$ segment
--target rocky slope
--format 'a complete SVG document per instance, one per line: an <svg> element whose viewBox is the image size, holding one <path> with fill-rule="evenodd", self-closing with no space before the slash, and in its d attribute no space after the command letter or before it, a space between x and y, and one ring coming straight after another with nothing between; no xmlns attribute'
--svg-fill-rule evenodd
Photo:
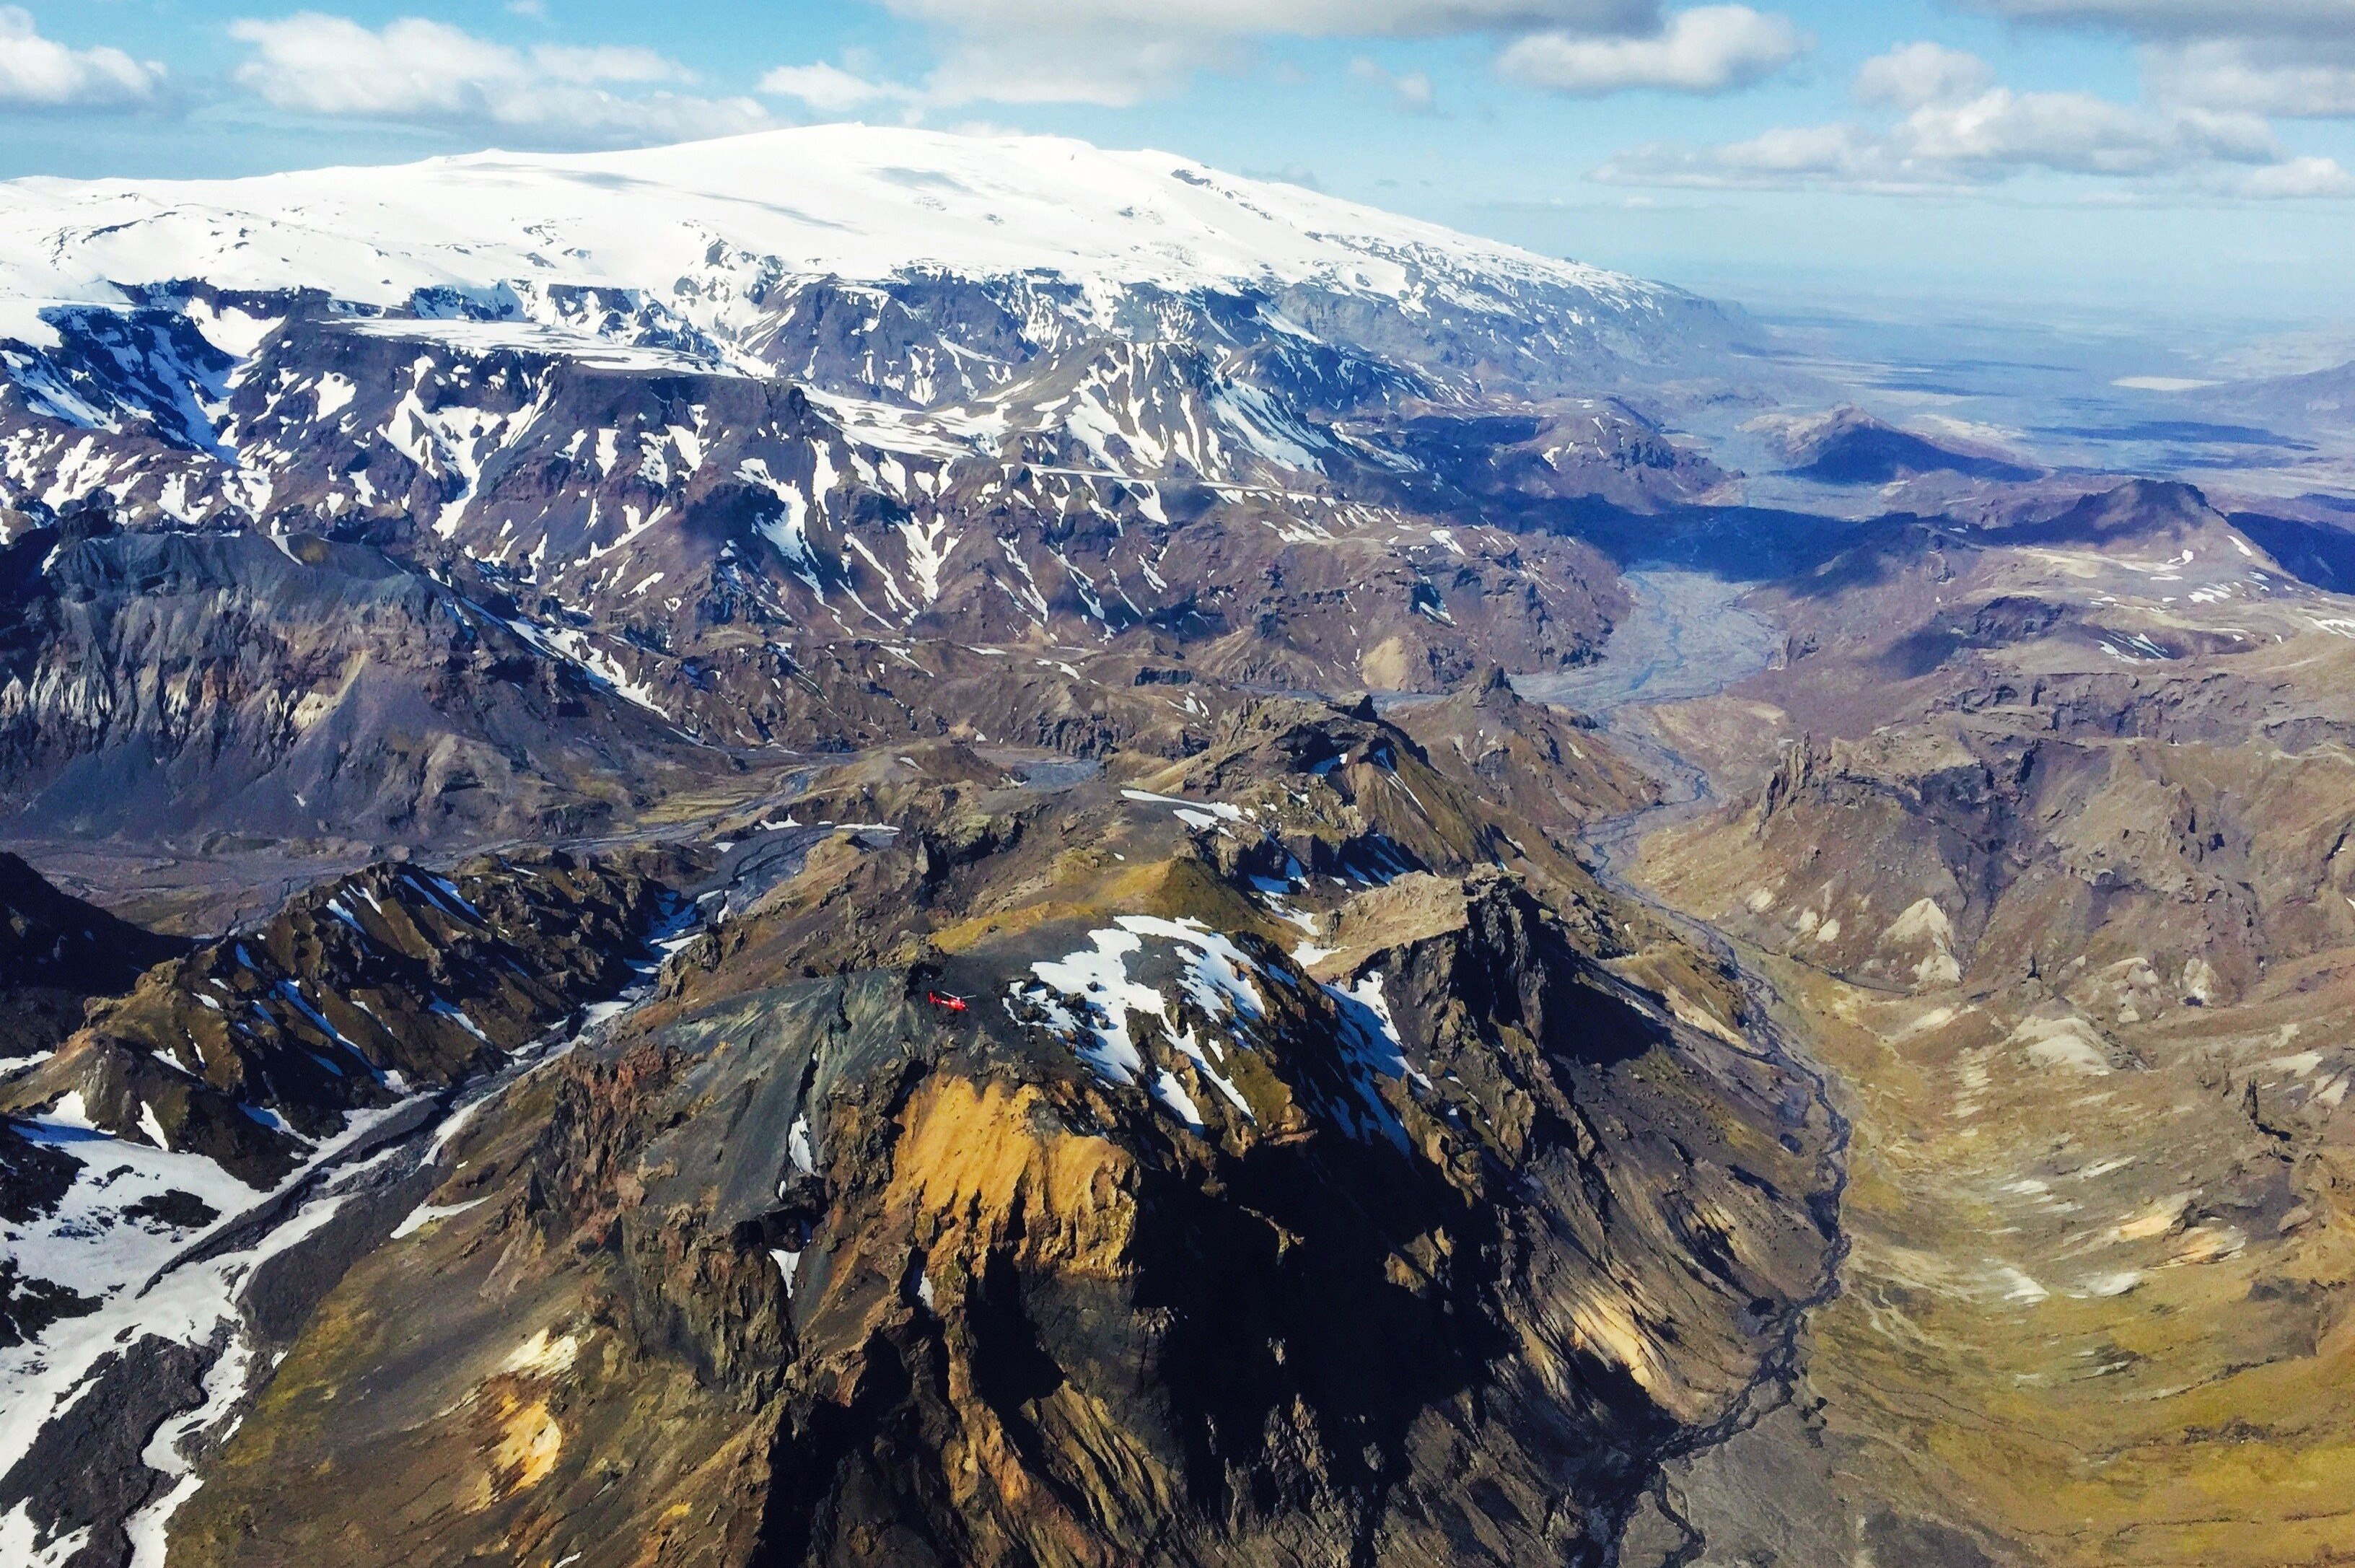
<svg viewBox="0 0 2355 1568"><path fill-rule="evenodd" d="M1252 709L1193 764L1139 780L1033 792L989 780L904 786L897 845L819 855L671 962L661 994L598 1047L477 1120L450 1147L435 1223L372 1254L328 1298L174 1525L174 1562L261 1562L328 1548L378 1559L496 1549L621 1563L658 1541L677 1561L1120 1562L1582 1560L1658 1445L1739 1400L1827 1254L1817 1212L1830 1128L1803 1082L1745 1044L1739 996L1710 964L1593 886L1526 821L1497 816L1394 730L1299 704ZM322 1466L350 1477L341 1497L289 1498L279 1478Z"/></svg>
<svg viewBox="0 0 2355 1568"><path fill-rule="evenodd" d="M264 924L161 965L92 1015L70 1041L0 1093L0 1108L21 1115L74 1103L70 1118L119 1136L144 1136L165 1149L198 1153L260 1189L276 1184L314 1143L340 1132L351 1112L391 1105L416 1091L448 1088L584 1006L626 988L626 955L658 916L664 894L645 879L544 852L461 866L454 878L384 865L303 894Z"/></svg>
<svg viewBox="0 0 2355 1568"><path fill-rule="evenodd" d="M10 1250L0 1283L0 1424L13 1458L0 1477L12 1554L88 1563L126 1561L126 1522L166 1478L138 1457L158 1422L205 1401L201 1380L215 1370L242 1374L272 1315L303 1311L320 1287L271 1268L291 1248L325 1246L326 1281L350 1255L331 1223L343 1200L308 1213L325 1173L431 1129L473 1080L493 1081L544 1039L640 982L631 960L677 909L660 880L692 864L655 855L604 865L543 851L473 861L448 876L385 865L309 891L264 923L193 950L132 933L162 961L90 1006L86 1024L53 1053L0 1084L0 1211Z"/></svg>
<svg viewBox="0 0 2355 1568"><path fill-rule="evenodd" d="M0 759L18 835L185 837L224 831L357 845L520 833L563 833L626 817L678 772L692 745L594 670L518 632L480 604L368 547L239 534L127 533L87 514L57 528L32 528L0 554Z"/></svg>
<svg viewBox="0 0 2355 1568"><path fill-rule="evenodd" d="M2036 478L2041 471L1998 452L1951 437L1941 440L1878 419L1850 405L1809 418L1772 417L1757 427L1778 439L1794 477L1831 485L1892 485L1940 473L1970 479L2019 482Z"/></svg>

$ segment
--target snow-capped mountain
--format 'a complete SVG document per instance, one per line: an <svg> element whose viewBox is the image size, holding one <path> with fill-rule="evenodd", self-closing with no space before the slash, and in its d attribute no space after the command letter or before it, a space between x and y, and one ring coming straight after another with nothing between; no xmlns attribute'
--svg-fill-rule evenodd
<svg viewBox="0 0 2355 1568"><path fill-rule="evenodd" d="M713 741L758 745L790 731L853 740L925 707L890 688L933 650L1020 642L1194 653L1226 673L1327 688L1444 683L1495 656L1531 668L1581 656L1606 624L1608 590L1556 527L1481 531L1516 509L1591 492L1642 501L1705 491L1716 472L1614 398L1704 365L1739 335L1739 322L1691 295L1158 154L1103 152L1078 143L830 126L622 155L472 157L207 183L22 181L0 187L0 528L11 541L84 512L69 531L249 531L371 547L455 590L494 635ZM20 659L0 720L26 729L15 750L51 755L61 726L103 749L143 729L137 677L101 694ZM1492 449L1500 409L1550 435L1542 485L1467 486L1455 448ZM293 679L308 712L346 701L350 676L323 655ZM820 673L816 650L864 643L890 652L848 656L856 691ZM72 713L46 712L41 693L72 687Z"/></svg>
<svg viewBox="0 0 2355 1568"><path fill-rule="evenodd" d="M762 363L762 329L783 325L809 279L881 285L918 277L1036 282L1030 308L1115 325L1140 290L1168 295L1310 288L1438 316L1552 301L1597 335L1637 340L1675 325L1695 303L1670 291L1454 233L1294 187L1240 179L1162 153L1109 153L1067 139L962 137L919 131L832 125L640 152L569 156L472 155L396 168L324 170L233 181L168 183L19 181L0 190L0 295L10 302L12 334L39 340L32 317L49 305L139 304L153 289L192 279L234 293L316 293L353 305L402 313L436 294L472 313L528 320L560 332L645 341L666 326ZM234 326L216 338L230 353L240 348ZM1052 280L1072 285L1072 297L1055 301Z"/></svg>

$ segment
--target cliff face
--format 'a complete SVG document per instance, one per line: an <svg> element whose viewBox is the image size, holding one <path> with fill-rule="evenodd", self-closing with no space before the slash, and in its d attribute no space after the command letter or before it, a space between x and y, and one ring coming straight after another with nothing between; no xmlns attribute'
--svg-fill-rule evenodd
<svg viewBox="0 0 2355 1568"><path fill-rule="evenodd" d="M370 1562L495 1552L602 1563L1557 1563L1592 1558L1659 1449L1742 1400L1831 1246L1815 1214L1833 1130L1806 1083L1744 1041L1741 999L1709 964L1600 894L1558 891L1538 865L1483 869L1466 830L1541 840L1527 822L1450 817L1446 779L1386 726L1276 704L1192 767L1297 741L1302 761L1235 796L1092 784L1041 794L983 779L916 790L890 847L827 848L671 962L658 999L473 1123L445 1151L431 1222L377 1249L332 1293L174 1525L174 1563L268 1563L332 1550ZM1334 857L1371 833L1400 860L1380 878L1313 879L1289 845ZM1687 1021L1630 971L1680 974ZM816 923L861 939L835 948L789 938ZM1384 747L1354 783L1333 759ZM284 1485L313 1472L339 1479L314 1495ZM1253 873L1254 844L1290 869Z"/></svg>
<svg viewBox="0 0 2355 1568"><path fill-rule="evenodd" d="M576 833L621 816L678 766L689 745L655 715L617 695L611 681L529 637L423 571L365 546L237 536L115 532L101 515L27 531L0 552L0 767L16 834L197 841L222 830L270 837L367 845Z"/></svg>

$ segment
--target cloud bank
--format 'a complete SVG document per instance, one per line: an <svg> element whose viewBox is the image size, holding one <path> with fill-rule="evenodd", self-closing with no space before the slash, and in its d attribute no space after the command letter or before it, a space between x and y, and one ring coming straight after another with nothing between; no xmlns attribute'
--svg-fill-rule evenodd
<svg viewBox="0 0 2355 1568"><path fill-rule="evenodd" d="M893 15L926 25L939 41L939 62L919 89L870 81L870 102L887 96L949 108L975 103L1071 103L1124 108L1177 91L1199 72L1244 69L1257 45L1279 38L1429 39L1474 37L1495 42L1499 73L1519 86L1583 97L1638 90L1713 94L1752 85L1804 54L1809 42L1790 20L1734 4L1665 13L1657 0L879 0ZM779 92L821 107L807 92L835 86L814 76L780 81ZM1411 72L1395 76L1403 107L1427 107Z"/></svg>
<svg viewBox="0 0 2355 1568"><path fill-rule="evenodd" d="M32 15L20 6L0 5L0 108L43 111L101 110L147 107L160 99L166 74L162 64L137 61L122 50L104 47L77 50L40 36Z"/></svg>
<svg viewBox="0 0 2355 1568"><path fill-rule="evenodd" d="M1575 96L1596 96L1643 89L1710 95L1755 83L1790 65L1809 48L1806 35L1786 17L1762 14L1745 5L1710 5L1676 13L1657 34L1649 37L1594 37L1553 31L1521 37L1504 51L1498 68L1508 80Z"/></svg>
<svg viewBox="0 0 2355 1568"><path fill-rule="evenodd" d="M750 98L709 98L671 90L694 82L691 71L649 49L613 47L515 48L482 38L445 23L420 18L398 19L376 30L346 17L303 12L279 20L245 19L231 25L230 36L251 51L234 74L237 83L281 110L307 114L449 124L453 122L527 133L538 139L591 145L645 140L681 140L755 130L773 123L767 109Z"/></svg>
<svg viewBox="0 0 2355 1568"><path fill-rule="evenodd" d="M1859 101L1897 114L1892 123L1848 122L1771 130L1744 141L1700 146L1657 143L1630 149L1593 172L1604 183L1747 189L1840 188L1892 194L1950 194L1982 189L2032 173L2095 176L2247 199L2298 199L2341 196L2355 191L2355 182L2332 159L2290 155L2263 114L2185 104L2131 105L2077 91L2019 91L1997 84L1991 68L1975 55L1915 42L1866 62L1854 81Z"/></svg>

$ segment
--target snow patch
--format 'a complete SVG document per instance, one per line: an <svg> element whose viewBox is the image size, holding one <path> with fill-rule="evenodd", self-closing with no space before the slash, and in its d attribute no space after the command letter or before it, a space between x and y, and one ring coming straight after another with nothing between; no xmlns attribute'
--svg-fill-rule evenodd
<svg viewBox="0 0 2355 1568"><path fill-rule="evenodd" d="M429 1225L461 1215L488 1200L486 1196L452 1205L440 1206L421 1204L412 1211L389 1233L389 1240L401 1240L418 1232Z"/></svg>
<svg viewBox="0 0 2355 1568"><path fill-rule="evenodd" d="M1133 802L1165 805L1180 809L1181 813L1189 811L1199 816L1203 815L1231 822L1243 821L1244 814L1241 808L1229 804L1213 802L1197 802L1133 788L1124 788L1121 793L1124 798Z"/></svg>

